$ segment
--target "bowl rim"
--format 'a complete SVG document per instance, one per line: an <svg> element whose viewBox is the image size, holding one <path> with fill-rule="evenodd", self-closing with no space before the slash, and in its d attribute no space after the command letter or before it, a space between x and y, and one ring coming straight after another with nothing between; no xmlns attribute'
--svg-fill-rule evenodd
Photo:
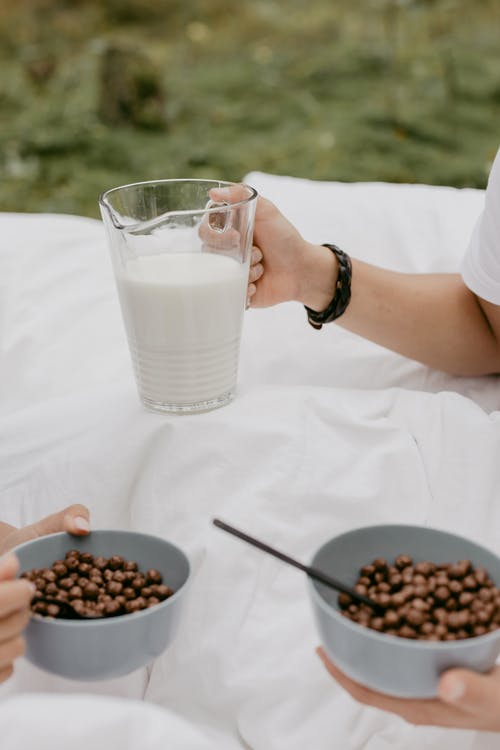
<svg viewBox="0 0 500 750"><path fill-rule="evenodd" d="M332 607L320 594L315 583L311 578L307 577L307 584L309 588L310 595L316 603L327 615L332 616L345 627L357 634L361 634L377 643L390 641L406 648L429 651L434 649L443 650L449 649L458 650L470 648L477 643L483 644L488 640L494 641L500 638L500 628L495 631L478 636L452 641L429 641L405 638L389 634L378 632L354 622L342 615L340 611ZM409 524L371 524L350 529L328 539L316 549L310 559L309 565L313 565L316 557L323 549L333 542L365 530L390 529L410 529L420 531L430 531L465 542L491 554L500 560L500 556L487 547L471 539L449 531L425 525Z"/></svg>
<svg viewBox="0 0 500 750"><path fill-rule="evenodd" d="M127 621L132 614L135 622L140 618L144 618L167 607L175 600L184 594L192 576L192 568L188 556L179 546L169 540L159 536L151 534L122 529L93 529L87 535L76 536L64 531L46 535L29 540L17 546L10 551L16 555L18 551L39 543L47 539L62 537L67 537L71 540L85 541L93 534L99 536L103 533L113 536L125 534L131 536L148 538L165 543L174 548L187 565L187 577L183 584L168 598L156 605L140 611L105 618L85 619L79 619L51 618L31 612L31 619L38 623L42 623L57 627L97 627L110 627L113 623ZM22 571L19 571L17 578Z"/></svg>

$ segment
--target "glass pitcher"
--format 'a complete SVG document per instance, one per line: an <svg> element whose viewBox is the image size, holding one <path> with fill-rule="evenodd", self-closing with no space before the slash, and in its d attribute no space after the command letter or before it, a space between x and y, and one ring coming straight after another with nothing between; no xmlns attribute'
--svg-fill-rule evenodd
<svg viewBox="0 0 500 750"><path fill-rule="evenodd" d="M163 180L131 184L106 191L99 198L100 209L106 229L123 317L140 399L148 409L160 412L193 412L204 411L227 404L235 395L240 341L246 298L257 192L249 186L219 181L188 180ZM213 201L211 190L229 187L230 202Z"/></svg>

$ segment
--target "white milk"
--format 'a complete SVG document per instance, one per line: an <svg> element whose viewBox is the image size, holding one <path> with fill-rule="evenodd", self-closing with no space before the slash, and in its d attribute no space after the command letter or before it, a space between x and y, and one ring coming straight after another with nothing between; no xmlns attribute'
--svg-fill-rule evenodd
<svg viewBox="0 0 500 750"><path fill-rule="evenodd" d="M118 287L126 330L140 394L146 401L174 405L187 405L216 399L235 389L242 319L245 305L248 267L229 257L207 252L198 253L167 253L139 257L128 261L117 277Z"/></svg>

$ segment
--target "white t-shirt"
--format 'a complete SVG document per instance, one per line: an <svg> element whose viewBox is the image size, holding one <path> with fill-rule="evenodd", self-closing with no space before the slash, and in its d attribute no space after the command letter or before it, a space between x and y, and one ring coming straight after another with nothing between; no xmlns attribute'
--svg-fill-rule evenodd
<svg viewBox="0 0 500 750"><path fill-rule="evenodd" d="M500 148L492 167L485 196L485 206L473 232L461 269L463 279L467 287L479 297L496 305L500 305Z"/></svg>

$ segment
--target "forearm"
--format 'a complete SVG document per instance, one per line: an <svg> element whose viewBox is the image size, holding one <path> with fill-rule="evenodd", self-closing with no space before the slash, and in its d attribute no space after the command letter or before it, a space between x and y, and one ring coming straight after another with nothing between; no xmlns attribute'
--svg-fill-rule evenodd
<svg viewBox="0 0 500 750"><path fill-rule="evenodd" d="M345 313L337 322L341 326L389 349L438 369L461 375L476 375L500 372L500 347L488 320L475 295L467 288L458 274L404 274L386 270L352 259L351 301ZM333 295L337 272L332 264L332 251L316 247L315 252L316 273L309 276L311 284L300 292L301 302L314 309L324 309Z"/></svg>

